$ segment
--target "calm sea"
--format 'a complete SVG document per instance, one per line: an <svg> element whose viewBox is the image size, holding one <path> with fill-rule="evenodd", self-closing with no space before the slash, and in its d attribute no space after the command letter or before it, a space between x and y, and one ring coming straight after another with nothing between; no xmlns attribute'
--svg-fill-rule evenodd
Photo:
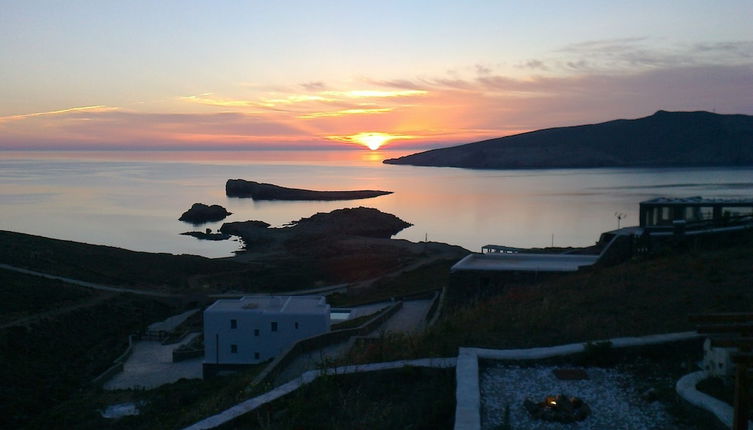
<svg viewBox="0 0 753 430"><path fill-rule="evenodd" d="M178 221L178 216L195 202L223 205L233 214L224 221L261 220L276 226L333 209L360 206L374 207L415 224L395 237L413 241L430 240L460 245L470 250L479 250L483 244L496 244L525 247L592 245L601 232L617 228L616 213L627 214L621 225L637 225L638 202L658 196L753 197L753 168L736 168L499 170L490 171L385 165L380 160L405 153L381 151L345 150L339 151L153 152L0 152L0 229L143 251L196 254L212 257L227 256L240 247L237 241L209 242L178 234L184 231L220 228L221 222L197 227ZM232 177L294 187L327 190L354 189L377 189L395 191L392 195L363 200L330 202L261 202L224 196L224 183Z"/></svg>

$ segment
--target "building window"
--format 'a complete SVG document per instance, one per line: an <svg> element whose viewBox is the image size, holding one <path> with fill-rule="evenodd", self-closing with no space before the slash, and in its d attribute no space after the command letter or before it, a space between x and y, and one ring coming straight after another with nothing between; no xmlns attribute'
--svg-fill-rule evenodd
<svg viewBox="0 0 753 430"><path fill-rule="evenodd" d="M238 351L238 346L235 344L231 344L230 347L230 352L233 353L237 353Z"/></svg>
<svg viewBox="0 0 753 430"><path fill-rule="evenodd" d="M254 359L258 359L257 360L260 358L260 354L259 352L255 352L254 355Z"/></svg>
<svg viewBox="0 0 753 430"><path fill-rule="evenodd" d="M271 330L272 332L276 332L278 329L278 322L274 321L272 322L271 323Z"/></svg>
<svg viewBox="0 0 753 430"><path fill-rule="evenodd" d="M230 328L232 329L236 329L237 327L237 320L235 319L231 319L230 322Z"/></svg>
<svg viewBox="0 0 753 430"><path fill-rule="evenodd" d="M294 328L297 329L299 328L299 323L297 322L294 323Z"/></svg>
<svg viewBox="0 0 753 430"><path fill-rule="evenodd" d="M259 336L260 334L260 330L258 329L254 329L254 336Z"/></svg>

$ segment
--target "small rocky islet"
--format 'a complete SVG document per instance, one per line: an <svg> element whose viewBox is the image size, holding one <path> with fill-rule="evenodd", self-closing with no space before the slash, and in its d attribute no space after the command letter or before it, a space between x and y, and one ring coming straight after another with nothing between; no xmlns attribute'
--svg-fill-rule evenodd
<svg viewBox="0 0 753 430"><path fill-rule="evenodd" d="M226 195L229 197L251 198L255 200L306 200L317 201L350 200L372 198L393 193L391 191L373 190L324 191L282 187L277 185L239 179L229 179L226 183Z"/></svg>
<svg viewBox="0 0 753 430"><path fill-rule="evenodd" d="M179 219L181 221L188 222L195 225L222 220L232 214L223 207L219 205L208 205L201 203L194 203L191 208L184 212Z"/></svg>

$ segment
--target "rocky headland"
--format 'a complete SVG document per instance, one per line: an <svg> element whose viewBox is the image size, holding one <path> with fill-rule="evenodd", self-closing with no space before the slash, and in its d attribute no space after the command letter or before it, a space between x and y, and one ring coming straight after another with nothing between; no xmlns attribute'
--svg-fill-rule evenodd
<svg viewBox="0 0 753 430"><path fill-rule="evenodd" d="M412 225L391 214L385 213L373 208L358 207L354 208L339 209L328 213L317 213L310 217L291 222L284 227L270 228L270 224L258 220L224 223L220 229L220 232L241 237L248 248L257 248L261 245L265 248L274 248L301 242L331 241L339 238L350 237L359 237L383 239L388 239L402 230Z"/></svg>
<svg viewBox="0 0 753 430"><path fill-rule="evenodd" d="M461 247L433 242L412 242L391 237L412 225L394 215L371 208L357 207L316 214L279 227L271 227L263 221L225 222L219 231L241 237L245 249L234 257L232 261L275 267L277 272L274 278L277 287L285 291L312 285L311 280L315 280L314 285L322 285L374 278L410 265L430 262L439 259L459 259L469 252ZM261 277L249 278L249 282L260 282Z"/></svg>
<svg viewBox="0 0 753 430"><path fill-rule="evenodd" d="M194 203L191 208L182 214L179 220L195 224L201 224L209 222L218 221L222 220L232 214L223 207L219 205L211 205L211 206L201 203Z"/></svg>
<svg viewBox="0 0 753 430"><path fill-rule="evenodd" d="M272 184L262 183L240 179L229 179L226 184L226 195L230 197L248 197L258 200L310 200L315 201L338 200L348 200L372 198L393 193L389 191L373 190L329 191L321 191L283 187Z"/></svg>
<svg viewBox="0 0 753 430"><path fill-rule="evenodd" d="M617 167L638 167L727 166L753 165L753 115L725 115L708 112L669 112L661 110L650 116L631 120L622 119L596 124L545 129L446 148L432 150L383 161L388 164L487 169L572 168Z"/></svg>

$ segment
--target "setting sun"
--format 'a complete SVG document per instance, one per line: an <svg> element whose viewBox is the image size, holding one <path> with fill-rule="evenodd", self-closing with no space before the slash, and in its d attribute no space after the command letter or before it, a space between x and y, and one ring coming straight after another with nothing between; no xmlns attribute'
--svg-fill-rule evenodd
<svg viewBox="0 0 753 430"><path fill-rule="evenodd" d="M379 149L382 145L392 139L390 135L382 133L362 133L355 136L353 136L354 140L366 146L371 150L375 150Z"/></svg>
<svg viewBox="0 0 753 430"><path fill-rule="evenodd" d="M411 139L415 136L401 135L397 135L379 132L363 132L352 135L342 136L328 136L329 139L343 142L360 144L367 147L372 150L376 150L385 144L396 139Z"/></svg>

